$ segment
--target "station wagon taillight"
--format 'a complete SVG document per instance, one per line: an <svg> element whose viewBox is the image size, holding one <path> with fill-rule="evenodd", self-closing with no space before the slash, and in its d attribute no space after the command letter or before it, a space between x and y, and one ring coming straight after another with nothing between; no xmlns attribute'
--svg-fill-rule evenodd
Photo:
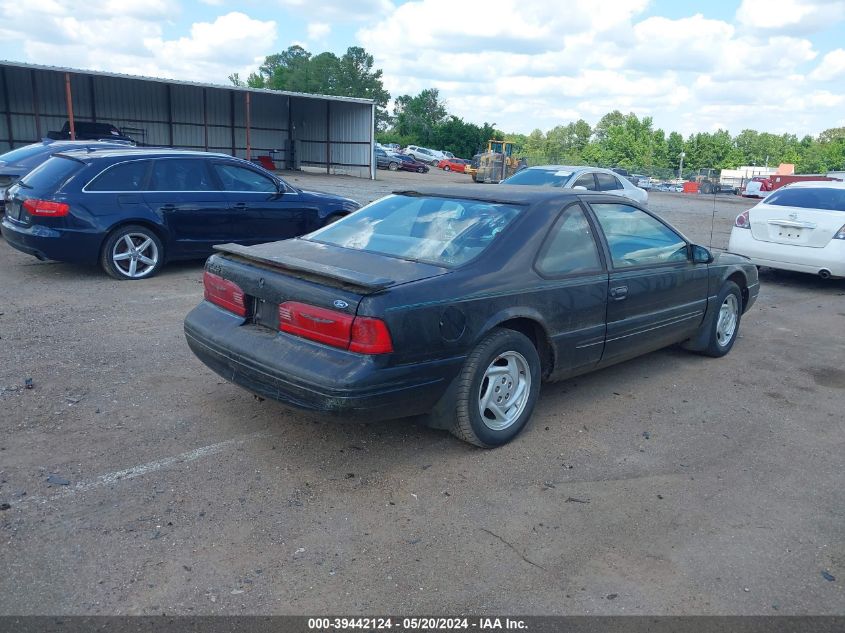
<svg viewBox="0 0 845 633"><path fill-rule="evenodd" d="M205 271L203 277L205 299L215 305L242 317L246 316L246 305L244 299L244 292L237 284L230 280L225 279L215 274Z"/></svg>
<svg viewBox="0 0 845 633"><path fill-rule="evenodd" d="M845 240L845 225L843 225L836 233L832 239Z"/></svg>
<svg viewBox="0 0 845 633"><path fill-rule="evenodd" d="M737 216L735 220L735 226L739 228L750 229L750 224L749 211L747 210Z"/></svg>
<svg viewBox="0 0 845 633"><path fill-rule="evenodd" d="M385 322L378 318L355 316L334 310L297 302L285 302L279 306L279 327L281 331L350 351L365 354L380 354L393 352L392 340Z"/></svg>
<svg viewBox="0 0 845 633"><path fill-rule="evenodd" d="M70 208L68 204L45 200L31 198L24 201L22 205L25 210L32 216L55 217L68 216Z"/></svg>

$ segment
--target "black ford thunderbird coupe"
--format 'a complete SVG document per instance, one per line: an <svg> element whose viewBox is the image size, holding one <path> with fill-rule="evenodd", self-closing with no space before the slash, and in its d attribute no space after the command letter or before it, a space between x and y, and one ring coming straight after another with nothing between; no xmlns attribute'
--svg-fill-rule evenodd
<svg viewBox="0 0 845 633"><path fill-rule="evenodd" d="M397 192L304 237L253 246L222 245L208 261L204 274L205 300L185 318L185 332L192 351L215 372L257 394L305 409L370 420L427 414L429 423L478 446L493 447L509 442L525 427L535 406L542 381L568 378L677 343L692 351L719 358L730 351L736 339L741 316L755 301L759 288L757 270L746 257L716 253L691 243L663 220L634 203L604 194L501 186L476 189L461 186Z"/></svg>

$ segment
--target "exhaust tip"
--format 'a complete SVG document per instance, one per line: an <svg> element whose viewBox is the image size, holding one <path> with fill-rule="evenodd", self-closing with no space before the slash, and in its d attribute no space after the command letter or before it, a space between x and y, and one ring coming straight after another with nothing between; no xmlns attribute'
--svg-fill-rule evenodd
<svg viewBox="0 0 845 633"><path fill-rule="evenodd" d="M832 275L830 271L826 269L823 269L818 272L819 277L826 280L831 278Z"/></svg>

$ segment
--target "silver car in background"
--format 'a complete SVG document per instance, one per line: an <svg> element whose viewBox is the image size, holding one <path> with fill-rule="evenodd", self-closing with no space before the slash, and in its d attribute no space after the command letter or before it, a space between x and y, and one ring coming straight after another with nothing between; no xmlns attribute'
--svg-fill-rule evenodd
<svg viewBox="0 0 845 633"><path fill-rule="evenodd" d="M648 192L634 185L627 179L608 169L584 166L545 165L526 168L504 180L499 184L580 189L604 192L610 194L622 196L645 206L648 201Z"/></svg>

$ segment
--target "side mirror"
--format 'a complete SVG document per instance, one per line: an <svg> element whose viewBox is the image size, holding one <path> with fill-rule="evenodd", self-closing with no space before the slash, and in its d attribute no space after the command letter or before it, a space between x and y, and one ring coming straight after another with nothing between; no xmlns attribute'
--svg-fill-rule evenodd
<svg viewBox="0 0 845 633"><path fill-rule="evenodd" d="M586 191L588 189L584 186L580 185L577 185L573 187L573 190L582 190Z"/></svg>
<svg viewBox="0 0 845 633"><path fill-rule="evenodd" d="M693 244L691 245L692 251L692 259L693 263L704 264L709 264L714 261L714 257L708 249L702 246Z"/></svg>

